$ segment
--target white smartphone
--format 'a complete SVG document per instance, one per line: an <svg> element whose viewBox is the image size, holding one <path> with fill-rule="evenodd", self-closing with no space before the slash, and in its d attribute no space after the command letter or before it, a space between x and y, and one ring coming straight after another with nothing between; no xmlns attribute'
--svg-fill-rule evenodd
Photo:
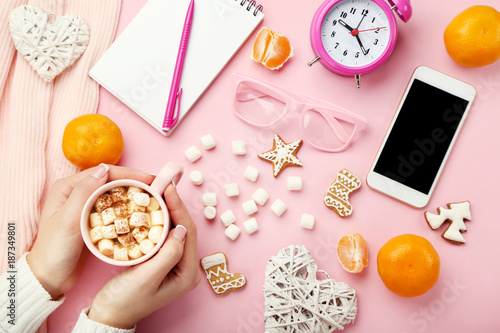
<svg viewBox="0 0 500 333"><path fill-rule="evenodd" d="M367 176L367 184L374 189L417 208L422 208L428 203L454 143L468 113L476 93L472 86L428 67L420 66L414 72Z"/></svg>

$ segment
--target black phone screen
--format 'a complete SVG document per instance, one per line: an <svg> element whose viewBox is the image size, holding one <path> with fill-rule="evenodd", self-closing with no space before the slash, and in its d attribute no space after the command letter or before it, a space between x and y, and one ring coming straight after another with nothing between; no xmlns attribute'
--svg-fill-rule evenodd
<svg viewBox="0 0 500 333"><path fill-rule="evenodd" d="M442 90L415 78L377 162L374 168L375 172L394 180L422 193L428 194L463 116L469 102L459 97Z"/></svg>

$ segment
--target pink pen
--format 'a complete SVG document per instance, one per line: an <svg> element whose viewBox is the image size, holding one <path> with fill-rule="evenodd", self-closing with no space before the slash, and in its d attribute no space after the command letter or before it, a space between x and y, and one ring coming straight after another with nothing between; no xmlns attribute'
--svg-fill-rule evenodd
<svg viewBox="0 0 500 333"><path fill-rule="evenodd" d="M181 38L171 86L164 118L163 127L163 132L168 133L169 130L177 124L179 114L180 100L182 93L182 88L179 90L179 85L181 79L184 61L188 45L194 11L194 0L191 0L187 12L185 20Z"/></svg>

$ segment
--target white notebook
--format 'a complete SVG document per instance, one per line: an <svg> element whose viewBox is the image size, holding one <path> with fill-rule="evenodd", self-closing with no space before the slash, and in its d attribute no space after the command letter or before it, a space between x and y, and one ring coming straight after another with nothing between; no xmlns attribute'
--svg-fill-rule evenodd
<svg viewBox="0 0 500 333"><path fill-rule="evenodd" d="M164 135L162 126L179 45L189 0L149 0L96 64L88 73L91 77ZM196 0L191 32L180 85L183 90L180 104L179 123L263 19L262 7L254 1L242 0Z"/></svg>

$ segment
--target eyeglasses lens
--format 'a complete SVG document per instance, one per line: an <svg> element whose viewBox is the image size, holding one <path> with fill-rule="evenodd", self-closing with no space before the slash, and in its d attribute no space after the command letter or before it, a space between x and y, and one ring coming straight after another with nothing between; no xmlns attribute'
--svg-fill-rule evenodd
<svg viewBox="0 0 500 333"><path fill-rule="evenodd" d="M277 93L264 87L248 82L241 82L237 87L235 99L235 108L238 115L242 118L256 125L265 126L274 124L277 121L282 117L285 110L286 103L281 96Z"/></svg>
<svg viewBox="0 0 500 333"><path fill-rule="evenodd" d="M329 150L339 150L346 146L347 143L353 135L354 129L354 124L337 119L328 113L328 111L311 108L305 112L303 121L304 135L309 142L318 147Z"/></svg>

